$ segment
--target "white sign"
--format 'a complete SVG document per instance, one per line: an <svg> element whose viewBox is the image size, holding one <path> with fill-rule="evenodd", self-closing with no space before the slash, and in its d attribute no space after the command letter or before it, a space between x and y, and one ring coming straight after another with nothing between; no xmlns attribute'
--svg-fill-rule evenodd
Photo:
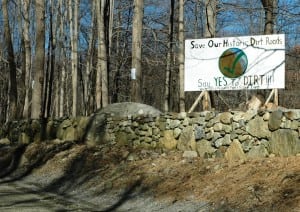
<svg viewBox="0 0 300 212"><path fill-rule="evenodd" d="M131 78L132 80L136 80L136 70L137 69L133 68L131 70Z"/></svg>
<svg viewBox="0 0 300 212"><path fill-rule="evenodd" d="M285 88L285 37L282 33L278 35L268 35L254 36L236 37L218 38L187 40L185 42L185 78L184 82L185 91L218 90L260 89Z"/></svg>

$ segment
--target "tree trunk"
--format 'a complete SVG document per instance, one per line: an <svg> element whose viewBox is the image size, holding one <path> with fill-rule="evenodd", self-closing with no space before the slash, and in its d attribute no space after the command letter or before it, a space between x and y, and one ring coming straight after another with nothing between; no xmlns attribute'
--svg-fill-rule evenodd
<svg viewBox="0 0 300 212"><path fill-rule="evenodd" d="M261 0L261 2L265 11L265 19L264 34L273 34L274 30L275 21L276 17L276 11L278 4L278 0Z"/></svg>
<svg viewBox="0 0 300 212"><path fill-rule="evenodd" d="M108 54L110 58L111 56L111 48L113 33L114 17L114 6L115 0L110 0L109 3L109 19L108 40Z"/></svg>
<svg viewBox="0 0 300 212"><path fill-rule="evenodd" d="M142 102L142 97L141 93L142 81L141 59L142 53L142 44L143 14L144 0L134 0L134 12L133 16L132 37L132 68L135 72L135 79L131 79L131 101L136 102Z"/></svg>
<svg viewBox="0 0 300 212"><path fill-rule="evenodd" d="M276 13L278 5L278 0L261 0L265 13L265 18L264 33L265 35L272 34L274 33L274 29L276 17ZM279 102L278 89L273 89L274 93L274 104L277 105L278 105Z"/></svg>
<svg viewBox="0 0 300 212"><path fill-rule="evenodd" d="M96 105L97 109L104 107L108 104L108 85L107 64L107 54L105 30L105 26L104 21L106 1L105 0L101 0L96 2L97 20L97 27L98 31L97 35L98 39L97 60L96 86Z"/></svg>
<svg viewBox="0 0 300 212"><path fill-rule="evenodd" d="M178 58L179 62L179 82L180 80L179 89L179 108L180 112L184 112L185 110L185 102L184 83L184 0L179 0L179 30L178 34L179 50L179 54Z"/></svg>
<svg viewBox="0 0 300 212"><path fill-rule="evenodd" d="M60 81L59 92L59 100L58 98L59 106L58 105L59 109L58 108L59 114L58 112L59 117L63 117L65 115L64 111L65 95L65 80L66 76L65 61L64 39L65 35L64 31L65 11L63 3L63 0L59 0L58 5L59 3L59 8L61 16L59 17L60 19L59 24L60 22L59 31L60 42L58 43L59 47L59 53L61 65L61 69L59 81Z"/></svg>
<svg viewBox="0 0 300 212"><path fill-rule="evenodd" d="M25 57L24 58L24 65L25 77L24 82L25 86L25 95L23 113L23 118L29 118L29 102L30 82L31 62L31 44L29 34L30 23L29 20L29 16L30 0L21 0L22 3L24 22L22 34L24 42Z"/></svg>
<svg viewBox="0 0 300 212"><path fill-rule="evenodd" d="M70 33L71 41L71 63L72 83L72 116L77 116L77 107L78 101L77 103L78 89L78 79L77 81L78 75L78 53L77 55L78 47L77 49L78 43L77 44L78 38L78 14L79 0L69 0L69 6L68 4L69 14ZM74 6L73 4L74 1Z"/></svg>
<svg viewBox="0 0 300 212"><path fill-rule="evenodd" d="M90 98L90 76L92 71L93 65L93 57L95 42L96 24L96 20L97 20L96 16L97 12L95 4L96 4L96 1L92 1L91 5L92 11L91 29L92 29L90 34L89 35L88 46L86 62L86 66L84 76L84 93L83 97L84 99L84 103L85 115L88 115L90 112L89 102Z"/></svg>
<svg viewBox="0 0 300 212"><path fill-rule="evenodd" d="M100 40L99 38L101 37L100 24L101 17L100 10L100 1L96 1L95 3L97 16L97 34L98 40L97 47L97 60L96 77L96 95L95 93L96 107L97 109L101 108L101 94L102 96L101 89L101 61L100 54L101 56L100 49Z"/></svg>
<svg viewBox="0 0 300 212"><path fill-rule="evenodd" d="M206 0L205 5L206 18L206 22L205 26L204 33L205 38L211 38L215 37L216 33L216 14L217 0ZM202 106L203 110L211 110L211 100L210 95L208 91L205 91L204 96L202 103Z"/></svg>
<svg viewBox="0 0 300 212"><path fill-rule="evenodd" d="M49 0L51 8L50 17L50 29L49 34L50 32L49 41L49 56L48 60L50 61L49 64L50 65L46 68L49 70L49 79L47 88L47 92L45 110L45 115L46 117L50 117L52 101L53 91L54 72L55 68L55 59L56 39L56 23L53 18L53 17L56 12L54 1L50 0Z"/></svg>
<svg viewBox="0 0 300 212"><path fill-rule="evenodd" d="M45 44L45 21L44 23L45 17L45 2L43 1L38 1L36 0L35 5L36 27L36 39L35 54L33 64L33 72L32 93L31 119L37 119L41 117L42 107L43 86L44 76L44 72L45 50L44 48Z"/></svg>
<svg viewBox="0 0 300 212"><path fill-rule="evenodd" d="M206 0L205 4L206 14L206 21L205 30L204 34L205 38L211 38L215 37L216 31L216 10L217 0Z"/></svg>
<svg viewBox="0 0 300 212"><path fill-rule="evenodd" d="M36 45L35 56L33 66L33 72L32 95L32 96L31 119L37 119L41 117L42 107L42 97L43 93L42 92L43 88L44 72L45 50L45 21L44 23L45 15L45 2L42 0L40 1L36 0L35 4L36 20Z"/></svg>
<svg viewBox="0 0 300 212"><path fill-rule="evenodd" d="M3 0L2 3L3 14L4 28L4 34L7 51L8 55L9 71L9 100L9 113L8 117L10 121L17 118L17 100L18 94L17 90L16 73L16 66L13 47L11 36L11 30L10 30L7 4L7 0Z"/></svg>
<svg viewBox="0 0 300 212"><path fill-rule="evenodd" d="M167 112L169 111L170 97L170 81L172 69L173 60L172 59L173 51L173 47L174 29L174 16L175 4L175 0L171 0L170 3L169 25L168 34L169 38L168 43L168 49L166 65L166 69L165 86L164 108L164 111Z"/></svg>
<svg viewBox="0 0 300 212"><path fill-rule="evenodd" d="M100 34L98 33L99 34L98 39L100 46L100 55L97 57L100 59L101 79L101 90L102 96L101 94L102 100L102 105L100 106L104 107L108 105L108 62L107 52L108 48L107 43L107 39L108 39L106 35L105 20L106 15L105 14L105 9L107 6L107 1L105 0L101 0L100 3L100 13L99 11L100 16L98 20L99 22L99 27L98 27Z"/></svg>

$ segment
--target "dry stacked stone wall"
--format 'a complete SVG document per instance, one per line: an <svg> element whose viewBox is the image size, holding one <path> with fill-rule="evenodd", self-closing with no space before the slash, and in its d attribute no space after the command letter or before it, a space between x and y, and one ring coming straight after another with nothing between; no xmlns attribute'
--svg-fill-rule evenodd
<svg viewBox="0 0 300 212"><path fill-rule="evenodd" d="M99 145L109 143L113 145L125 145L134 148L139 148L156 149L164 151L178 150L202 157L210 158L219 157L224 157L235 160L238 159L263 157L300 155L300 110L284 110L268 111L264 110L262 111L233 111L220 113L213 111L207 111L196 113L166 113L158 116L142 115L118 117L108 113L96 114L92 117L78 117L74 119L67 118L58 120L49 120L45 123L35 120L11 123L2 127L0 145L19 142L27 143L36 141L40 136L42 131L45 139L69 140L86 142L92 145Z"/></svg>

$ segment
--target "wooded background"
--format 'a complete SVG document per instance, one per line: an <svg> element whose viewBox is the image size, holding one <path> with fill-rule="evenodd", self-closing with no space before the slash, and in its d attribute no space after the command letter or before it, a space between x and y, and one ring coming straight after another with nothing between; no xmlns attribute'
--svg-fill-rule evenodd
<svg viewBox="0 0 300 212"><path fill-rule="evenodd" d="M183 92L184 62L184 39L281 33L286 34L286 88L279 91L279 105L290 108L300 108L299 88L300 70L300 0L133 0L1 0L0 19L0 123L15 119L88 115L111 103L129 101L135 101L151 105L163 111L185 111L192 105L199 92ZM212 107L220 111L237 108L239 104L246 101L252 94L257 93L267 97L269 90L243 90L239 91L217 91L209 93ZM136 79L132 80L129 76L133 67L136 71ZM195 110L203 110L200 103Z"/></svg>

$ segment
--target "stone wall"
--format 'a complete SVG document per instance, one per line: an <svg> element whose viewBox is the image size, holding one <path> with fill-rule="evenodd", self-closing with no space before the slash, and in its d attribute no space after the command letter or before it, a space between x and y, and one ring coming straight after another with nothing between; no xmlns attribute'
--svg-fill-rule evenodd
<svg viewBox="0 0 300 212"><path fill-rule="evenodd" d="M236 111L220 113L209 111L198 113L193 113L165 114L155 118L145 117L129 118L125 120L119 120L113 117L108 118L106 127L107 139L114 142L122 144L131 145L135 147L142 147L153 148L158 147L167 150L177 149L184 151L196 151L199 156L204 157L222 157L228 155L244 158L245 157L266 157L271 155L282 156L297 155L300 151L300 110L294 110L284 111L278 110L276 111L252 111L244 112Z"/></svg>
<svg viewBox="0 0 300 212"><path fill-rule="evenodd" d="M113 116L107 113L96 114L91 117L80 117L73 119L48 120L43 122L35 120L19 122L12 122L2 127L0 145L19 142L26 143L38 141L42 135L46 139L51 139L70 140L87 142L92 145L97 145L105 143L110 143L114 145L126 145L135 148L141 148L160 149L164 151L177 150L208 158L213 157L225 157L229 160L236 160L248 158L296 155L300 153L300 110L277 110L275 111L246 111L248 112L235 111L220 113L212 111L207 111L196 113L168 113L157 116L143 115L120 117Z"/></svg>

